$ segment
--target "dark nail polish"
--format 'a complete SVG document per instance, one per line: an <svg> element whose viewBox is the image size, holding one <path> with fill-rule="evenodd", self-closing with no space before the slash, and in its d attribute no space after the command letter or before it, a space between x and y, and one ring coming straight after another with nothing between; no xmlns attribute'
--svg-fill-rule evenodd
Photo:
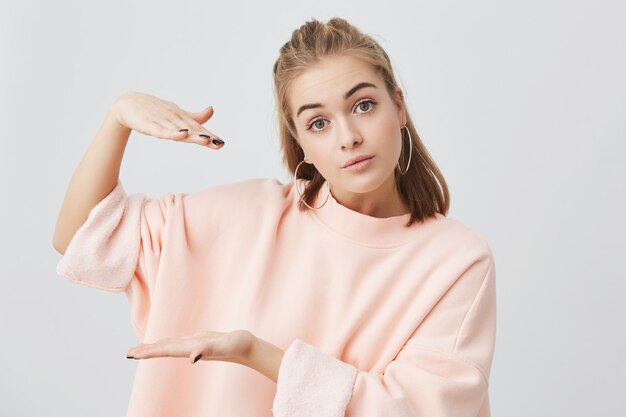
<svg viewBox="0 0 626 417"><path fill-rule="evenodd" d="M133 359L135 358L131 356L127 356L128 359Z"/></svg>
<svg viewBox="0 0 626 417"><path fill-rule="evenodd" d="M180 129L179 132L188 131L188 129Z"/></svg>
<svg viewBox="0 0 626 417"><path fill-rule="evenodd" d="M200 137L206 138L210 138L210 136L205 134L199 134Z"/></svg>
<svg viewBox="0 0 626 417"><path fill-rule="evenodd" d="M220 145L224 144L224 141L223 141L219 139L213 139L212 143L216 145Z"/></svg>
<svg viewBox="0 0 626 417"><path fill-rule="evenodd" d="M200 359L202 355L201 354L199 355L194 359L193 363L195 363Z"/></svg>

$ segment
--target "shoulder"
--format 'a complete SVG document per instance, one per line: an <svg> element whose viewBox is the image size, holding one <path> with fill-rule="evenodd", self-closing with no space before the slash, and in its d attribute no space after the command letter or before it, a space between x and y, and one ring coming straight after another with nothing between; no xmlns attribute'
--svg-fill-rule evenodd
<svg viewBox="0 0 626 417"><path fill-rule="evenodd" d="M241 219L246 217L257 218L262 214L270 215L284 211L291 203L292 198L290 192L291 187L289 183L285 184L274 178L251 178L228 183L210 186L184 196L186 211L202 213L206 215L213 213L220 216L237 217Z"/></svg>
<svg viewBox="0 0 626 417"><path fill-rule="evenodd" d="M444 249L449 255L459 259L465 259L465 261L471 263L480 261L487 265L493 263L493 253L490 245L484 235L473 228L454 218L440 216L439 226L433 238L433 244Z"/></svg>
<svg viewBox="0 0 626 417"><path fill-rule="evenodd" d="M270 178L251 178L228 183L210 186L186 196L188 200L217 200L225 202L236 202L240 204L263 202L286 199L291 185L281 183L278 179Z"/></svg>

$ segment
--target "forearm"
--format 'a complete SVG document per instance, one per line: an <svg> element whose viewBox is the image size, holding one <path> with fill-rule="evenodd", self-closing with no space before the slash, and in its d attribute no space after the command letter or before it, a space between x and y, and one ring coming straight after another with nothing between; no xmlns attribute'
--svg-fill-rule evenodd
<svg viewBox="0 0 626 417"><path fill-rule="evenodd" d="M101 126L75 171L68 186L57 221L53 241L53 247L63 254L75 233L86 220L89 213L117 184L122 160L131 130L119 124L115 118L111 109L109 109Z"/></svg>
<svg viewBox="0 0 626 417"><path fill-rule="evenodd" d="M278 376L278 371L280 367L284 353L282 349L272 344L257 337L245 364L247 366L266 376L275 382L277 382Z"/></svg>

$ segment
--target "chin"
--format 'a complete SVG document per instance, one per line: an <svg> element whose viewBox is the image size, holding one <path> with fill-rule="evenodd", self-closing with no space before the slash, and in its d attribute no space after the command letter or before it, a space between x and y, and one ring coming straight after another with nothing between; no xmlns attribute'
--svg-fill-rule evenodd
<svg viewBox="0 0 626 417"><path fill-rule="evenodd" d="M347 192L359 194L366 194L377 190L384 185L388 178L388 176L382 176L374 172L368 172L370 173L353 174L343 178L340 184L336 185Z"/></svg>

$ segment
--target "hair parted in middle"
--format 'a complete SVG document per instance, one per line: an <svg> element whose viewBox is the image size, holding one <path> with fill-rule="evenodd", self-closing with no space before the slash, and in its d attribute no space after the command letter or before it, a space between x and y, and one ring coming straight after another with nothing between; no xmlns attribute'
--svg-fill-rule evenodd
<svg viewBox="0 0 626 417"><path fill-rule="evenodd" d="M389 57L382 47L370 36L362 32L343 18L333 17L325 24L314 18L306 22L292 33L291 39L280 48L280 54L273 67L274 92L277 105L278 127L283 161L289 172L293 173L297 166L304 158L304 152L296 139L296 129L294 121L289 111L289 93L293 80L326 57L347 55L362 60L372 66L383 78L387 92L393 97L398 86ZM406 227L417 221L421 222L437 213L447 215L449 208L450 198L446 181L422 142L407 111L406 129L402 128L403 145L399 163L401 167L410 166L405 175L401 175L394 169L396 184L400 196L410 209L411 215ZM313 164L303 164L298 170L299 177L310 181L302 197L310 206L325 180ZM409 150L409 136L405 129L409 130L413 148L410 164L408 160ZM300 200L299 211L310 210Z"/></svg>

